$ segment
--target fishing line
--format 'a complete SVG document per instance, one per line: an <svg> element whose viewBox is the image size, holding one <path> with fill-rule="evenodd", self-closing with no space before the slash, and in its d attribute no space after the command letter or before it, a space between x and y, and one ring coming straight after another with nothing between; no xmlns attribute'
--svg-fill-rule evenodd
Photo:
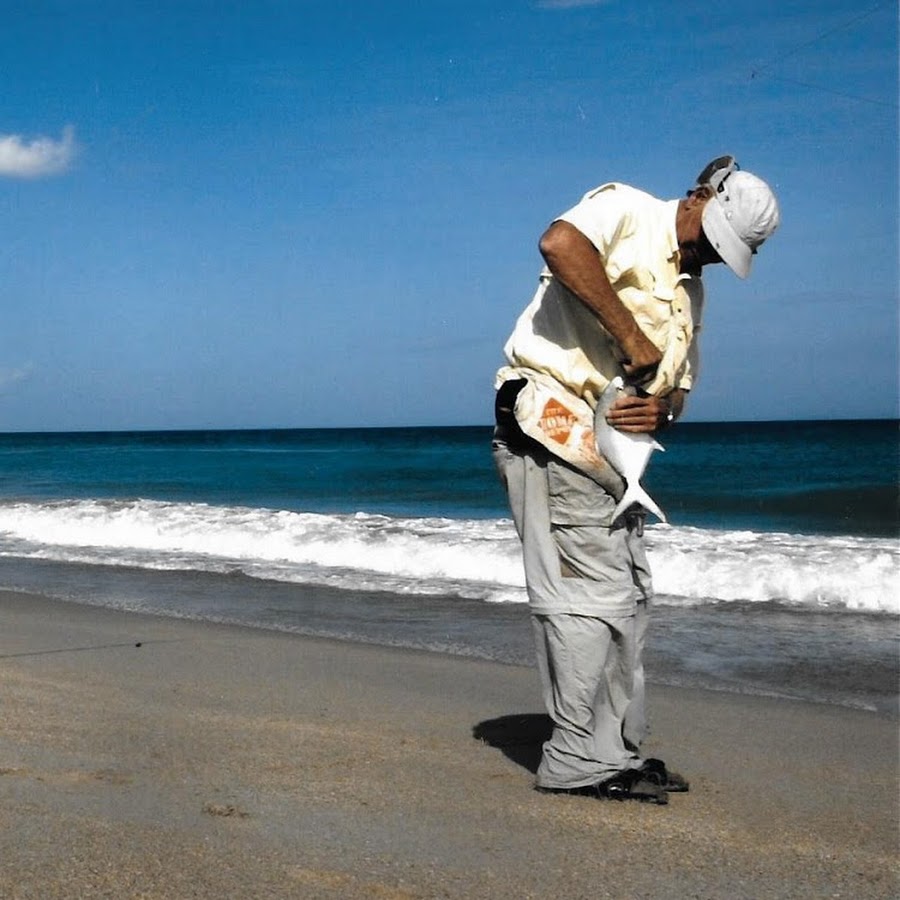
<svg viewBox="0 0 900 900"><path fill-rule="evenodd" d="M754 80L762 74L771 79L829 93L849 99L895 109L898 108L898 104L852 94L819 85L804 82L771 74L767 71L785 60L835 34L848 29L883 8L892 4L892 0L886 0L821 33L815 37L792 48L771 61L751 70L750 80Z"/></svg>
<svg viewBox="0 0 900 900"><path fill-rule="evenodd" d="M832 94L843 98L884 107L891 109L899 109L898 104L856 95L814 84L784 77L770 75L766 76L772 80L795 85Z"/></svg>
<svg viewBox="0 0 900 900"><path fill-rule="evenodd" d="M152 644L177 642L173 639L161 640L135 641L78 647L72 647L12 653L0 654L0 659L6 659L68 653L91 651L126 647L137 648Z"/></svg>

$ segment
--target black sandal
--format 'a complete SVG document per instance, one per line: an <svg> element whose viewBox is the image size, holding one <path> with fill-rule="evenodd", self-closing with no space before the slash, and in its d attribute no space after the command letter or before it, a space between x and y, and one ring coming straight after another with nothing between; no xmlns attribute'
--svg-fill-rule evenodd
<svg viewBox="0 0 900 900"><path fill-rule="evenodd" d="M649 780L667 792L688 792L690 788L689 782L683 776L676 772L668 769L662 759L650 758L645 760L639 771L645 779Z"/></svg>
<svg viewBox="0 0 900 900"><path fill-rule="evenodd" d="M618 801L633 800L664 805L668 804L668 796L666 790L657 783L647 777L642 769L632 769L621 772L595 786L599 797Z"/></svg>
<svg viewBox="0 0 900 900"><path fill-rule="evenodd" d="M663 805L668 803L667 791L647 776L642 769L628 769L620 772L608 779L596 784L569 788L557 788L536 786L536 790L542 793L576 795L621 801L632 800Z"/></svg>

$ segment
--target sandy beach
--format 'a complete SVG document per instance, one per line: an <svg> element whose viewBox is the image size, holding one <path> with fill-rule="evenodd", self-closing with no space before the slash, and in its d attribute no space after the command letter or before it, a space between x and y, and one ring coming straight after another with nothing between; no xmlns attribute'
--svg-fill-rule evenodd
<svg viewBox="0 0 900 900"><path fill-rule="evenodd" d="M832 706L650 686L654 733L647 750L691 778L693 790L662 807L537 794L532 788L532 773L546 725L533 669L60 603L25 594L0 593L3 630L0 645L0 896L7 898L128 897L635 898L896 897L898 889L898 740L896 719Z"/></svg>

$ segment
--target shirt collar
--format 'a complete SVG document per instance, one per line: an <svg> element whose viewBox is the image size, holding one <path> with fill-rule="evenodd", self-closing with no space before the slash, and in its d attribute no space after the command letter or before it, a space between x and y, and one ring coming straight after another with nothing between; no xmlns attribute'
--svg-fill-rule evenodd
<svg viewBox="0 0 900 900"><path fill-rule="evenodd" d="M666 208L665 213L666 237L668 244L668 259L678 268L680 264L680 252L677 237L676 220L678 208L680 201L676 200L665 201ZM685 273L679 273L675 283L693 280L700 281L701 276L696 276Z"/></svg>
<svg viewBox="0 0 900 900"><path fill-rule="evenodd" d="M676 199L665 202L666 211L664 216L666 229L666 236L668 243L668 247L669 259L674 259L677 263L677 255L679 251L676 226L676 219L678 208L680 201Z"/></svg>

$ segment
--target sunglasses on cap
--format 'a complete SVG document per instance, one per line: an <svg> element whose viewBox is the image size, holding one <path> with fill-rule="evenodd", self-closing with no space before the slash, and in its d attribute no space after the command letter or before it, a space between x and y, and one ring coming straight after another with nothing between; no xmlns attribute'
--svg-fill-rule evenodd
<svg viewBox="0 0 900 900"><path fill-rule="evenodd" d="M740 166L733 156L727 155L716 158L703 169L696 179L698 185L709 184L717 193L724 191L724 183L734 171L740 171Z"/></svg>

